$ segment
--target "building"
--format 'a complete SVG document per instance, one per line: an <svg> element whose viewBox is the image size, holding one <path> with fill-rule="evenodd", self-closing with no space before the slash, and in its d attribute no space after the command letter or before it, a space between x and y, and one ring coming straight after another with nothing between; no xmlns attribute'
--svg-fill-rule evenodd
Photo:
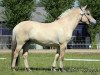
<svg viewBox="0 0 100 75"><path fill-rule="evenodd" d="M0 49L6 49L11 47L11 32L5 25L5 20L3 18L4 14L3 13L5 9L2 7L0 7Z"/></svg>
<svg viewBox="0 0 100 75"><path fill-rule="evenodd" d="M69 42L68 47L70 49L86 49L90 48L91 44L91 40L89 39L91 39L86 27L86 24L83 23L79 23L79 24L74 31L73 34L72 40Z"/></svg>

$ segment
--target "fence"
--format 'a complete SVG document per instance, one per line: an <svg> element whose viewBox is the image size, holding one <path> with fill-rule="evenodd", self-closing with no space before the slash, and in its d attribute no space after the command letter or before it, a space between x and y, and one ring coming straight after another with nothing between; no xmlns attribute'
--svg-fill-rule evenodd
<svg viewBox="0 0 100 75"><path fill-rule="evenodd" d="M10 49L11 47L11 35L0 35L0 49Z"/></svg>
<svg viewBox="0 0 100 75"><path fill-rule="evenodd" d="M91 49L92 47L90 39L90 37L81 37L73 36L70 42L68 43L67 48L70 49ZM11 36L12 35L0 35L0 49L11 49L11 38L12 40ZM30 48L35 49L35 47L36 49L35 44L31 44L30 47ZM99 44L95 44L95 45L98 49L98 45L100 48L100 45ZM45 46L42 48L46 48L45 49L47 48L48 49L51 47L47 47Z"/></svg>
<svg viewBox="0 0 100 75"><path fill-rule="evenodd" d="M87 49L92 48L90 47L91 45L90 37L78 36L73 36L71 40L68 44L68 48L71 49Z"/></svg>

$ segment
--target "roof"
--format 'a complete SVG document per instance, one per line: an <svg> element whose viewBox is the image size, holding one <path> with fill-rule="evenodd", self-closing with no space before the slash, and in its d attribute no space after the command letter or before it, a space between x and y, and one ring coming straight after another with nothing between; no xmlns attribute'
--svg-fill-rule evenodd
<svg viewBox="0 0 100 75"><path fill-rule="evenodd" d="M44 22L45 20L45 18L46 12L44 7L36 7L35 12L32 12L31 19L32 20L40 22Z"/></svg>

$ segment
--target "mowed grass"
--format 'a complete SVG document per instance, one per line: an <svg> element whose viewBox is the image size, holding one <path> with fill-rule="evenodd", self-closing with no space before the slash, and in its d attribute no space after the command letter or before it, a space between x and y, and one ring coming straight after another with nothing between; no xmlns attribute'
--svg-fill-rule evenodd
<svg viewBox="0 0 100 75"><path fill-rule="evenodd" d="M64 67L66 71L67 72L62 72L56 71L58 72L53 72L50 70L55 54L53 53L29 53L29 57L28 58L30 66L32 70L33 71L29 72L25 71L24 66L23 59L21 55L19 56L21 56L20 60L20 64L18 69L19 70L15 72L11 71L10 66L11 68L11 55L9 54L3 53L5 54L0 54L0 59L1 57L4 58L8 58L4 60L0 60L0 75L100 75L100 62L90 62L74 61L64 61ZM84 59L82 58L87 59L100 59L100 55L99 53L97 54L65 54L65 58L80 58ZM59 66L59 63L58 64Z"/></svg>

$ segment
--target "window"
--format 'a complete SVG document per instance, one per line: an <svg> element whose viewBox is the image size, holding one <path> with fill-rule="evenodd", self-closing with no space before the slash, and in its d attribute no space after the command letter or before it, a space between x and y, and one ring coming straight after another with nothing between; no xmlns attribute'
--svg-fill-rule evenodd
<svg viewBox="0 0 100 75"><path fill-rule="evenodd" d="M73 49L71 48L75 49L84 48L89 48L90 43L90 39L89 34L87 31L86 25L85 25L81 23L76 27L76 28L73 33L73 36L71 40L68 44L68 48L71 49L69 48ZM88 40L86 39L89 38Z"/></svg>
<svg viewBox="0 0 100 75"><path fill-rule="evenodd" d="M5 26L5 22L4 21L0 21L0 35L11 35L11 33L12 33L10 29Z"/></svg>

